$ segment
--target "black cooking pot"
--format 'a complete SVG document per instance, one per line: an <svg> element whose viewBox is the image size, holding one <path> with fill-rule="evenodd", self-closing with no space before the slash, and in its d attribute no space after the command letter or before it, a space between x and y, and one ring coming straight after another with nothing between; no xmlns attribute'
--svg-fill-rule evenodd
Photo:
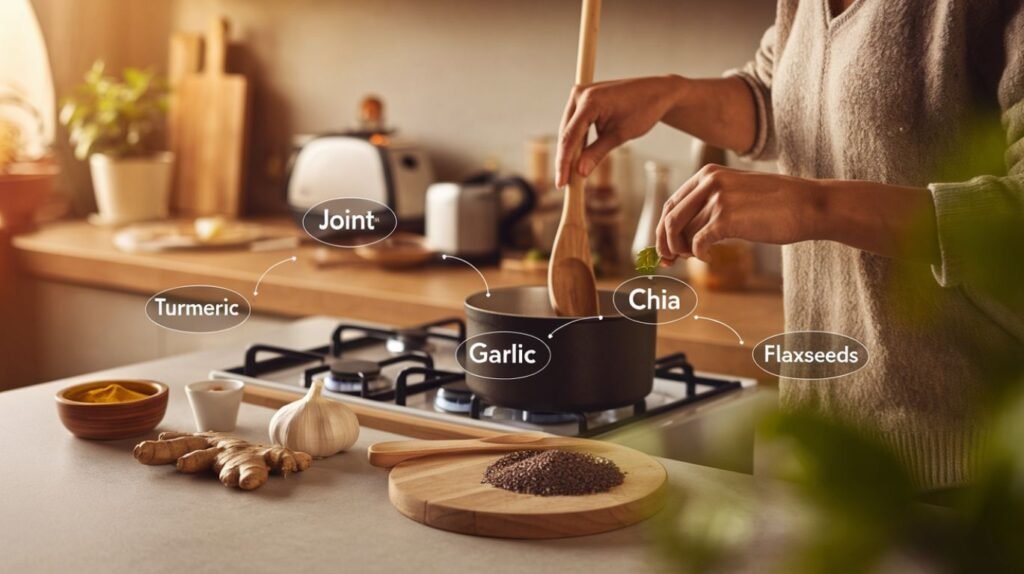
<svg viewBox="0 0 1024 574"><path fill-rule="evenodd" d="M540 346L533 339L541 341L550 349L547 365L531 375L520 376L512 370L514 378L500 376L501 370L491 371L482 376L467 369L466 381L470 389L487 404L539 412L590 412L632 405L650 393L652 389L656 348L656 311L631 311L625 294L618 295L618 308L629 311L633 321L621 315L613 304L614 291L598 291L602 320L594 318L567 324L577 318L556 316L550 305L547 286L528 286L494 289L489 297L483 292L469 296L465 303L468 342L491 340L526 341L526 346ZM468 344L459 349L463 359Z"/></svg>

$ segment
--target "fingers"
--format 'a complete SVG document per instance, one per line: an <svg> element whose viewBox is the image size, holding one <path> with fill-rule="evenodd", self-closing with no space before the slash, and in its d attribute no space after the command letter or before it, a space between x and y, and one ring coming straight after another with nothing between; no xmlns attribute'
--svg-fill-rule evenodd
<svg viewBox="0 0 1024 574"><path fill-rule="evenodd" d="M683 232L685 228L689 223L689 219L683 220L679 214L682 202L675 204L672 210L665 218L665 227L666 239L669 246L669 251L677 257L688 257L692 255L689 244Z"/></svg>
<svg viewBox="0 0 1024 574"><path fill-rule="evenodd" d="M580 175L584 177L588 177L595 167L614 149L622 143L622 139L616 135L609 133L607 134L602 134L591 144L586 147L580 154L577 164L577 168Z"/></svg>
<svg viewBox="0 0 1024 574"><path fill-rule="evenodd" d="M671 234L668 223L669 216L683 198L687 197L700 182L699 173L693 176L684 183L664 204L661 217L659 221L657 232L657 248L659 255L667 265L672 264L678 256L685 254L673 250L670 243L669 238Z"/></svg>
<svg viewBox="0 0 1024 574"><path fill-rule="evenodd" d="M661 259L660 263L662 267L667 267L671 265L675 262L676 257L670 250L667 242L667 238L665 232L664 219L662 216L659 220L656 230L656 249Z"/></svg>
<svg viewBox="0 0 1024 574"><path fill-rule="evenodd" d="M693 239L714 220L714 211L711 204L713 196L721 189L725 172L720 166L708 165L701 169L682 186L666 203L658 230L658 249L662 259L670 264L678 257L689 257L695 255ZM713 235L705 235L703 239L717 241ZM703 249L711 244L702 244Z"/></svg>
<svg viewBox="0 0 1024 574"><path fill-rule="evenodd" d="M563 155L561 151L563 146L563 141L567 132L567 128L576 110L576 100L579 90L579 86L573 86L559 125L558 142L556 150L555 173L555 183L556 187L564 187L563 179L566 179L565 170L563 166Z"/></svg>
<svg viewBox="0 0 1024 574"><path fill-rule="evenodd" d="M707 181L701 181L684 197L675 204L670 213L665 216L665 228L668 245L671 252L678 256L689 257L693 255L690 238L686 231L694 225L694 219L702 209L714 191L713 185Z"/></svg>
<svg viewBox="0 0 1024 574"><path fill-rule="evenodd" d="M557 154L557 160L556 186L561 187L567 185L574 157L583 144L594 117L594 111L585 105L584 101L579 101L572 116L568 121L560 136Z"/></svg>
<svg viewBox="0 0 1024 574"><path fill-rule="evenodd" d="M579 86L573 86L559 125L559 134L564 133L565 129L575 112L576 106L576 101L580 90Z"/></svg>
<svg viewBox="0 0 1024 574"><path fill-rule="evenodd" d="M566 154L562 152L566 146L565 141L569 133L569 129L571 122L577 111L577 100L582 90L579 85L575 85L571 90L569 98L562 116L559 128L559 134L558 147L556 151L556 187L563 187L566 183L568 179L568 164L571 160L571 154Z"/></svg>
<svg viewBox="0 0 1024 574"><path fill-rule="evenodd" d="M692 247L694 255L699 259L706 262L710 262L711 252L711 247L718 242L728 238L721 231L721 226L712 221L699 230L694 236L692 242Z"/></svg>
<svg viewBox="0 0 1024 574"><path fill-rule="evenodd" d="M731 219L727 212L723 209L720 194L713 194L683 232L690 250L693 256L705 262L710 263L712 247L720 241L733 237Z"/></svg>
<svg viewBox="0 0 1024 574"><path fill-rule="evenodd" d="M704 206L683 230L682 234L684 242L692 256L702 260L707 261L702 255L706 253L706 246L702 244L699 252L698 246L695 242L697 236L711 225L714 220L714 209L713 201L708 201Z"/></svg>

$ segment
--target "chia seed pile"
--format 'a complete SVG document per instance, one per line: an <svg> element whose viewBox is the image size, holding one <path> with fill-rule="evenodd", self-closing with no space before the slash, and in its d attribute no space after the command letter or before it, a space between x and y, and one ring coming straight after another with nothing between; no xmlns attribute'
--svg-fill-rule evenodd
<svg viewBox="0 0 1024 574"><path fill-rule="evenodd" d="M586 453L554 449L541 451L535 450L515 451L498 459L485 470L481 483L488 484L513 492L544 496L577 496L605 492L623 483L625 475L611 460Z"/></svg>

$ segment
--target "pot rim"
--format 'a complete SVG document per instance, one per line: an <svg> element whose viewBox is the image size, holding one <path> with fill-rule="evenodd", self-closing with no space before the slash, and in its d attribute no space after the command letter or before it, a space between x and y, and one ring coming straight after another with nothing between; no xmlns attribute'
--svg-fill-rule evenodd
<svg viewBox="0 0 1024 574"><path fill-rule="evenodd" d="M488 291L480 291L470 294L465 298L464 305L467 311L472 311L496 317L509 317L540 320L558 321L589 318L590 316L532 315L493 310L484 308L470 302L477 297L489 298L488 293L492 296L496 293L509 291L530 290L542 290L547 291L547 286L541 285L523 285L521 286L511 286L495 288ZM612 308L608 313L600 315L603 322L624 320L636 322L620 312L613 303ZM598 294L607 293L614 299L616 292L608 289L599 289ZM648 311L636 312L634 316L640 316L648 313Z"/></svg>

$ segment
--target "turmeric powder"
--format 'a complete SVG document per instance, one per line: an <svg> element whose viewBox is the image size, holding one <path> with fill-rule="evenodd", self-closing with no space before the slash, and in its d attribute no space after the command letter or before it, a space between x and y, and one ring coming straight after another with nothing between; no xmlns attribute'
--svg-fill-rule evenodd
<svg viewBox="0 0 1024 574"><path fill-rule="evenodd" d="M116 383L113 383L106 386L84 390L69 398L78 402L97 403L120 403L140 400L148 397L149 395L144 393L132 390Z"/></svg>

